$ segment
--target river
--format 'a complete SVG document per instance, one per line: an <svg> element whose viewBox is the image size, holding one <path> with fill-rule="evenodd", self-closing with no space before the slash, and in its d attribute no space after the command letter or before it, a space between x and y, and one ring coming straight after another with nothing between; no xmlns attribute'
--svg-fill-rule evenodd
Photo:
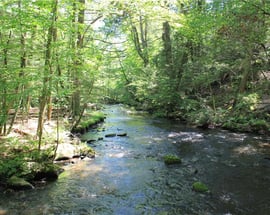
<svg viewBox="0 0 270 215"><path fill-rule="evenodd" d="M6 210L7 214L16 215L135 215L149 214L158 215L265 215L270 214L270 137L240 133L236 133L220 130L202 130L185 126L177 122L161 119L155 119L142 114L134 114L121 105L106 106L107 119L100 127L92 130L83 136L84 139L101 139L90 144L95 148L97 154L95 159L79 162L73 165L68 165L57 181L36 189L27 191L1 193L0 202L0 210ZM162 157L167 154L174 154L182 158L182 164L166 166ZM210 193L198 193L192 190L192 184L197 181L201 181L209 187ZM127 133L126 137L104 137L110 133Z"/></svg>

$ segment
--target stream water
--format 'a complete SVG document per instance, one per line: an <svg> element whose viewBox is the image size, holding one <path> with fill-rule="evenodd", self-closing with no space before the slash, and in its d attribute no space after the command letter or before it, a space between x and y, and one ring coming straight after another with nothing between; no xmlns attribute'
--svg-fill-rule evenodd
<svg viewBox="0 0 270 215"><path fill-rule="evenodd" d="M187 127L176 122L165 120L153 119L148 116L137 114L130 114L128 110L120 105L106 107L107 118L104 124L83 136L84 139L97 139L109 133L127 133L126 137L115 136L92 142L91 146L95 148L97 155L95 160L81 161L76 164L67 166L65 172L61 174L58 180L43 187L28 191L0 194L0 210L7 210L6 214L23 215L97 215L138 215L144 214L175 215L242 215L266 215L270 213L270 138L261 136L217 130L201 130ZM167 154L174 154L182 157L182 164L166 166L162 157ZM201 181L209 187L210 193L198 193L192 190L192 184L197 181Z"/></svg>

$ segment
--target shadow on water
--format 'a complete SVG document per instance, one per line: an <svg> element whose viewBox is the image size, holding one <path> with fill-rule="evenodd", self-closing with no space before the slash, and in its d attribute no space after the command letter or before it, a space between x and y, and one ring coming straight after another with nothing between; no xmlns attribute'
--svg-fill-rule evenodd
<svg viewBox="0 0 270 215"><path fill-rule="evenodd" d="M116 136L96 141L90 145L97 151L97 157L91 161L82 161L77 164L68 166L57 182L50 184L46 187L24 192L2 194L0 198L0 209L7 210L7 214L37 215L42 214L121 214L125 215L148 214L172 215L185 214L219 214L223 215L236 214L251 215L258 214L263 215L269 214L270 208L269 184L270 180L270 141L268 137L256 136L245 134L210 130L204 131L187 127L171 121L152 119L148 116L131 114L122 106L107 106L105 111L108 115L106 121L100 128L92 130L82 138L87 139L97 139L109 133L121 133L125 132L129 135L125 137ZM166 166L163 161L163 156L167 154L174 154L182 157L182 164L170 166ZM209 187L210 193L197 193L192 190L192 184L196 181L201 181Z"/></svg>

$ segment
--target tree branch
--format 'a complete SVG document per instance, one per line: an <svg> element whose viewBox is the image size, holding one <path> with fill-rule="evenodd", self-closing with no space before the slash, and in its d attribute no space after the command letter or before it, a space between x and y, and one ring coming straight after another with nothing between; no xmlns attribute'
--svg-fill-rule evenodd
<svg viewBox="0 0 270 215"><path fill-rule="evenodd" d="M244 1L242 2L249 3L254 7L261 11L261 13L262 11L264 15L266 15L270 16L270 10L269 12L264 9L258 5L254 4L256 3L251 3L246 0L242 0Z"/></svg>

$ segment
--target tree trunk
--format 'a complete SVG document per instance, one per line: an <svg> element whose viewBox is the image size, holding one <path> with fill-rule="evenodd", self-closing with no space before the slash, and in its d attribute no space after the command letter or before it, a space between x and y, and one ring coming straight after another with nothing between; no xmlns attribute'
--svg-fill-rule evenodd
<svg viewBox="0 0 270 215"><path fill-rule="evenodd" d="M140 16L139 19L139 23L140 35L135 25L134 25L131 20L131 24L132 28L131 28L133 39L134 44L137 52L140 57L143 61L144 63L144 67L146 67L149 63L148 44L148 38L147 19L143 20L142 16Z"/></svg>
<svg viewBox="0 0 270 215"><path fill-rule="evenodd" d="M243 61L242 67L243 71L242 77L239 85L239 93L244 93L246 90L248 82L250 76L251 66L252 68L251 61L252 55L252 51L249 47L247 53L247 54L244 60Z"/></svg>
<svg viewBox="0 0 270 215"><path fill-rule="evenodd" d="M40 104L39 107L38 126L37 130L38 144L38 148L40 151L41 147L41 142L43 134L43 129L44 117L46 106L51 95L51 90L52 72L53 74L52 65L52 44L55 25L55 24L57 17L57 12L58 0L53 1L52 10L52 16L51 25L48 30L48 34L46 46L45 58L44 73L42 90L41 95L39 99Z"/></svg>
<svg viewBox="0 0 270 215"><path fill-rule="evenodd" d="M173 66L173 62L172 45L170 33L170 26L168 21L167 21L163 23L163 31L162 38L164 46L164 51L165 65L165 69L166 71L169 75L171 80L173 80L175 77Z"/></svg>
<svg viewBox="0 0 270 215"><path fill-rule="evenodd" d="M7 84L5 78L2 81L0 78L2 91L1 102L1 107L0 112L1 116L0 121L0 135L6 135L7 129L8 111L8 103L7 98L8 100L7 91ZM5 70L8 70L8 46L10 42L12 34L12 33L10 30L9 33L5 46L3 50L3 66Z"/></svg>
<svg viewBox="0 0 270 215"><path fill-rule="evenodd" d="M81 57L81 53L83 48L84 42L83 28L84 24L85 14L85 0L78 0L79 4L78 21L77 44L76 42L75 52L76 54L74 64L74 69L73 82L74 92L72 98L72 111L73 117L77 117L80 115L81 99L81 93L80 88L81 83L80 78L81 68L83 61ZM75 23L75 18L74 21Z"/></svg>

